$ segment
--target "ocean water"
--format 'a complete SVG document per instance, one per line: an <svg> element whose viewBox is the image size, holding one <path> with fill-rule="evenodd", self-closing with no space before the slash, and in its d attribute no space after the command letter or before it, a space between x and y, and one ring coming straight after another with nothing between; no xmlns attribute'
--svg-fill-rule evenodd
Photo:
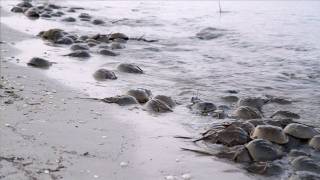
<svg viewBox="0 0 320 180"><path fill-rule="evenodd" d="M60 28L79 35L95 34L99 33L106 34L113 32L122 32L131 37L139 37L143 36L147 39L156 39L160 41L151 43L134 41L128 41L125 49L117 50L121 56L113 57L101 56L94 52L98 49L92 49L92 57L86 60L82 60L62 56L70 52L69 47L45 45L45 42L35 36L29 40L17 43L16 47L24 50L19 56L22 65L36 55L58 63L48 70L42 72L46 75L74 88L85 92L92 97L106 97L122 94L133 88L146 88L151 90L154 95L162 94L171 96L181 104L172 115L182 120L184 124L196 127L218 120L208 117L202 117L191 114L186 105L190 102L190 98L196 94L202 99L211 101L218 105L233 105L222 101L220 97L229 95L225 90L239 90L238 97L268 95L283 96L296 101L290 105L279 105L271 104L264 107L265 116L269 116L276 110L288 110L300 114L302 122L316 125L320 125L320 19L320 2L314 1L222 1L221 5L224 12L220 15L217 1L58 1L54 3L66 6L78 6L86 8L75 13L68 13L60 18L31 20L20 14L1 18L2 23L19 30L35 35L41 31L53 28ZM94 25L89 22L78 21L73 23L62 22L61 18L70 16L76 17L83 12L88 13L94 17L106 21L105 25ZM93 79L92 74L101 66L116 72L118 80L112 81L98 82ZM146 72L142 75L127 74L116 71L116 65L125 62L136 63ZM196 37L197 32L209 27L220 29L221 37L209 40L201 40ZM1 1L4 8L9 10L17 1Z"/></svg>

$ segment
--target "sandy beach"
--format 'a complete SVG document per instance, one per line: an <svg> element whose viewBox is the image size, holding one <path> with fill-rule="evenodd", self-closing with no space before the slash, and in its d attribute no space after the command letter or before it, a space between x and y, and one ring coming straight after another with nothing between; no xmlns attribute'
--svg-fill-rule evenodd
<svg viewBox="0 0 320 180"><path fill-rule="evenodd" d="M164 121L152 116L147 119L138 119L145 116L134 110L122 110L117 106L94 101L81 99L87 95L63 86L57 82L42 75L39 69L15 65L11 61L15 61L15 55L20 52L9 44L29 38L28 37L1 24L1 40L6 42L1 44L3 50L2 55L1 73L2 77L1 98L1 119L0 132L1 150L0 155L1 179L11 180L24 179L106 179L121 180L164 179L168 176L181 177L182 175L189 174L196 179L232 179L241 177L241 179L251 179L237 167L222 161L214 160L205 156L198 156L192 153L181 151L180 147L186 147L193 144L172 137L176 135L190 135L180 126L173 123L168 119Z"/></svg>

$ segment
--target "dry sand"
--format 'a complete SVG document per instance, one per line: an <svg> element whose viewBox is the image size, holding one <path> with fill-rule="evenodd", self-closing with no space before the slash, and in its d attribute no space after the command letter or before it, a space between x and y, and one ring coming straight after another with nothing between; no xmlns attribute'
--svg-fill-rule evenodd
<svg viewBox="0 0 320 180"><path fill-rule="evenodd" d="M1 53L1 84L4 86L0 88L1 107L0 116L0 179L12 180L37 179L41 180L52 179L82 180L95 179L122 180L145 180L170 179L170 175L175 176L179 179L184 179L180 176L187 173L191 175L192 179L206 180L219 179L230 180L239 179L251 179L238 166L215 159L196 155L190 152L181 151L179 147L185 147L191 144L172 137L176 135L189 135L183 128L172 119L166 118L166 114L162 116L153 116L139 109L130 109L91 100L79 99L87 96L66 87L44 76L40 69L17 65L11 61L18 61L13 57L20 51L12 47L13 43L30 37L8 28L2 24L1 29ZM188 174L183 178L188 179Z"/></svg>

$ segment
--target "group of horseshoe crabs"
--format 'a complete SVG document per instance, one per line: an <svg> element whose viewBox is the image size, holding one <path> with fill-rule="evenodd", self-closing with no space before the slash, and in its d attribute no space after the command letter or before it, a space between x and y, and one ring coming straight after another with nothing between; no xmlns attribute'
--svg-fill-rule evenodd
<svg viewBox="0 0 320 180"><path fill-rule="evenodd" d="M174 107L176 106L176 102L169 96L163 95L159 95L153 96L151 91L147 89L139 88L135 89L131 89L127 91L124 95L119 95L112 97L108 97L100 99L96 98L88 98L90 99L99 100L106 103L113 103L117 104L121 106L136 105L143 105L144 109L152 113L161 113L172 112Z"/></svg>
<svg viewBox="0 0 320 180"><path fill-rule="evenodd" d="M318 128L294 121L293 118L301 118L297 114L286 111L278 111L270 117L265 117L262 107L266 104L272 102L270 98L240 98L235 104L235 109L229 117L222 123L216 123L206 130L199 138L196 138L192 141L201 149L185 148L182 149L204 154L211 155L221 158L226 158L242 165L248 172L278 178L285 176L291 180L320 179L320 132ZM205 113L214 112L219 108L212 103L206 102L193 98L190 108L200 110ZM282 101L276 100L285 104L289 101ZM279 114L283 115L274 117Z"/></svg>
<svg viewBox="0 0 320 180"><path fill-rule="evenodd" d="M198 98L192 98L191 103L188 107L192 112L202 115L211 115L218 118L233 118L228 122L222 123L216 126L211 127L198 138L193 141L201 145L202 149L198 150L183 148L186 150L190 150L203 153L221 158L226 158L241 164L250 172L270 176L277 176L282 174L286 169L291 180L299 180L320 179L320 132L314 127L310 126L293 121L292 119L300 119L299 115L295 113L281 110L276 112L267 119L263 113L263 106L268 103L290 104L291 101L271 96L267 96L264 98L250 97L242 98L232 95L223 99L230 102L236 102L234 111L230 114L226 112L231 109L227 106L218 106L211 102L201 100ZM47 42L57 45L63 45L70 46L71 52L65 56L80 58L89 58L91 52L96 52L104 56L117 56L120 54L113 51L125 48L125 44L130 38L122 33L102 34L98 34L91 36L84 35L80 36L66 32L60 29L48 29L50 30L40 32L38 36ZM107 103L115 103L121 106L132 105L143 105L149 112L159 113L172 112L177 103L171 97L163 95L153 96L150 90L142 89L132 89L122 95L100 99L95 99ZM63 8L50 4L34 7L31 3L24 1L12 9L12 12L22 13L31 18L64 16L64 12L56 10ZM118 78L114 71L102 68L93 73L93 77L97 80L115 80ZM127 63L123 63L117 66L117 70L122 73L126 73L143 74L144 72L140 67L134 64ZM210 28L197 34L197 37L201 39L210 39L220 37L223 30L214 29ZM30 66L41 68L48 68L54 63L42 58L34 57L27 64ZM78 17L84 21L89 20L93 17L82 12ZM71 22L76 20L68 17L62 21ZM97 24L104 24L104 22L97 20L93 20ZM75 12L77 9L69 9L68 12ZM213 148L212 144L218 144L217 148ZM229 93L237 93L235 90ZM51 13L53 10L58 12Z"/></svg>

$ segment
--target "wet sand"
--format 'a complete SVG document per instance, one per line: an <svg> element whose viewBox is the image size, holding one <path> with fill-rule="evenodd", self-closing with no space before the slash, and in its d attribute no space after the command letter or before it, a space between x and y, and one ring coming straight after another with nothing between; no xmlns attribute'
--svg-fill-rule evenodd
<svg viewBox="0 0 320 180"><path fill-rule="evenodd" d="M5 41L1 48L6 51L1 53L1 74L4 87L0 89L1 94L1 120L0 129L1 133L0 166L0 179L87 179L140 179L168 179L172 178L181 179L183 174L190 174L193 179L251 179L240 168L232 164L203 156L197 156L191 152L182 151L179 149L193 144L172 137L175 135L189 135L182 126L172 121L174 117L164 115L160 117L150 115L145 112L132 107L128 110L115 105L105 104L100 102L83 99L87 95L63 86L57 82L46 77L42 74L41 70L29 67L17 66L9 61L17 61L8 57L13 57L20 51L11 47L12 43L30 38L1 24L1 41Z"/></svg>

